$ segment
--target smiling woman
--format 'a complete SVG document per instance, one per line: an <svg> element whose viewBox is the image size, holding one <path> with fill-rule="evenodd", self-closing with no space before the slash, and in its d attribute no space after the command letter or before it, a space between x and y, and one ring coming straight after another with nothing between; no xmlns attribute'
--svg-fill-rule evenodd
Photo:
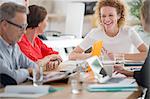
<svg viewBox="0 0 150 99"><path fill-rule="evenodd" d="M102 40L103 42L103 47L105 54L106 55L111 59L113 59L114 55L114 54L118 53L120 54L124 54L125 58L125 59L134 60L144 60L146 56L147 50L148 50L146 46L142 40L136 32L130 27L125 27L124 25L126 18L126 7L122 0L99 0L96 6L96 9L95 14L97 19L98 27L91 30L81 43L81 44L77 46L69 56L69 59L73 60L80 59L85 59L92 56L91 53L84 53L84 51L85 51L91 47L97 40ZM134 52L133 51L135 47L138 51L138 53Z"/></svg>

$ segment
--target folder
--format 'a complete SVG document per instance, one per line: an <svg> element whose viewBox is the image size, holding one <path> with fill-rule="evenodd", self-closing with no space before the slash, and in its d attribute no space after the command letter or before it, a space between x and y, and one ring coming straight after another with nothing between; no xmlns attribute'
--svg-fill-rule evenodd
<svg viewBox="0 0 150 99"><path fill-rule="evenodd" d="M91 92L125 92L134 91L138 91L138 89L136 88L109 88L111 89L103 88L95 89L91 88L87 88L88 91Z"/></svg>
<svg viewBox="0 0 150 99"><path fill-rule="evenodd" d="M129 60L125 60L125 61L124 65L127 66L143 66L144 62L145 61L135 61Z"/></svg>
<svg viewBox="0 0 150 99"><path fill-rule="evenodd" d="M28 98L35 98L45 95L49 93L55 92L57 90L55 89L51 86L45 85L36 86L36 87L32 85L9 85L11 86L6 86L3 93L0 93L0 97L5 97L3 98L8 97L6 98L11 97L15 97L15 98L17 97L22 98L20 97L25 98L23 97Z"/></svg>
<svg viewBox="0 0 150 99"><path fill-rule="evenodd" d="M87 87L87 91L92 92L120 92L133 91L137 91L138 90L138 86L136 82L132 82L131 84L119 84L121 83L115 84L92 84Z"/></svg>

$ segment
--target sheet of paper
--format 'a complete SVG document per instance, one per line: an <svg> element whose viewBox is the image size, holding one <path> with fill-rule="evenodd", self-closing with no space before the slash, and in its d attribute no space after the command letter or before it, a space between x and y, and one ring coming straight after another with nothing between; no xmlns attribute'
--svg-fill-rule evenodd
<svg viewBox="0 0 150 99"><path fill-rule="evenodd" d="M50 86L46 85L36 86L37 87L30 85L12 85L10 86L6 86L4 90L4 93L0 93L0 97L27 97L25 98L31 97L29 98L39 97L49 93L49 90L54 89Z"/></svg>
<svg viewBox="0 0 150 99"><path fill-rule="evenodd" d="M37 98L44 95L46 94L26 94L12 93L0 93L0 97L7 98Z"/></svg>

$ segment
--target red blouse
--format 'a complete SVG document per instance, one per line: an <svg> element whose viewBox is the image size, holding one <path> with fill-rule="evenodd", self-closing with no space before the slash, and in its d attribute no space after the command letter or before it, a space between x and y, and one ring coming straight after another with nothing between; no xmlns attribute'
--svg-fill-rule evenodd
<svg viewBox="0 0 150 99"><path fill-rule="evenodd" d="M19 45L22 52L29 58L34 61L38 61L36 60L41 59L48 55L54 54L58 54L58 52L53 50L52 48L48 48L38 37L36 37L34 43L34 47L29 40L27 38L25 34L24 34L21 39L22 40L18 42L18 46Z"/></svg>

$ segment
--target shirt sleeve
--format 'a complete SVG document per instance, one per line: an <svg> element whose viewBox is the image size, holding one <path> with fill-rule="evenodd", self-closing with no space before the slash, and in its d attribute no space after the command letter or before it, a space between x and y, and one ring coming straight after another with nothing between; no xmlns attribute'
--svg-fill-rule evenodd
<svg viewBox="0 0 150 99"><path fill-rule="evenodd" d="M19 58L19 64L21 67L22 68L27 68L25 69L30 68L37 68L37 64L31 60L26 56L22 53L21 54Z"/></svg>
<svg viewBox="0 0 150 99"><path fill-rule="evenodd" d="M55 54L60 54L58 52L53 50L52 48L48 47L47 48L47 44L46 46L38 37L36 40L38 45L41 49L41 52L43 56L44 57L48 55Z"/></svg>
<svg viewBox="0 0 150 99"><path fill-rule="evenodd" d="M16 77L16 81L19 83L24 81L26 78L27 80L27 78L29 75L29 73L27 69L30 68L38 68L38 65L34 62L31 60L26 56L19 50L18 50L19 58L18 56L19 60L18 64L19 62L18 66L21 68L19 70L15 70L15 72L16 72L14 76ZM19 49L19 47L17 48Z"/></svg>
<svg viewBox="0 0 150 99"><path fill-rule="evenodd" d="M130 29L130 33L129 31L131 39L131 40L137 49L141 44L145 43L144 42L140 37L138 33L133 29Z"/></svg>
<svg viewBox="0 0 150 99"><path fill-rule="evenodd" d="M85 51L86 50L90 48L90 46L91 48L93 44L95 40L94 41L93 34L95 33L95 29L92 29L83 40L79 45L79 47Z"/></svg>
<svg viewBox="0 0 150 99"><path fill-rule="evenodd" d="M144 86L142 87L150 88L150 50L149 48L149 52L147 57L144 63L144 65L143 65L141 70L139 71L135 71L134 73L134 77L139 85Z"/></svg>
<svg viewBox="0 0 150 99"><path fill-rule="evenodd" d="M19 70L10 69L9 66L7 66L4 60L0 59L1 68L0 71L1 74L6 74L13 78L15 81L16 79L17 84L18 84L26 80L29 75L28 70L26 69L17 69Z"/></svg>

